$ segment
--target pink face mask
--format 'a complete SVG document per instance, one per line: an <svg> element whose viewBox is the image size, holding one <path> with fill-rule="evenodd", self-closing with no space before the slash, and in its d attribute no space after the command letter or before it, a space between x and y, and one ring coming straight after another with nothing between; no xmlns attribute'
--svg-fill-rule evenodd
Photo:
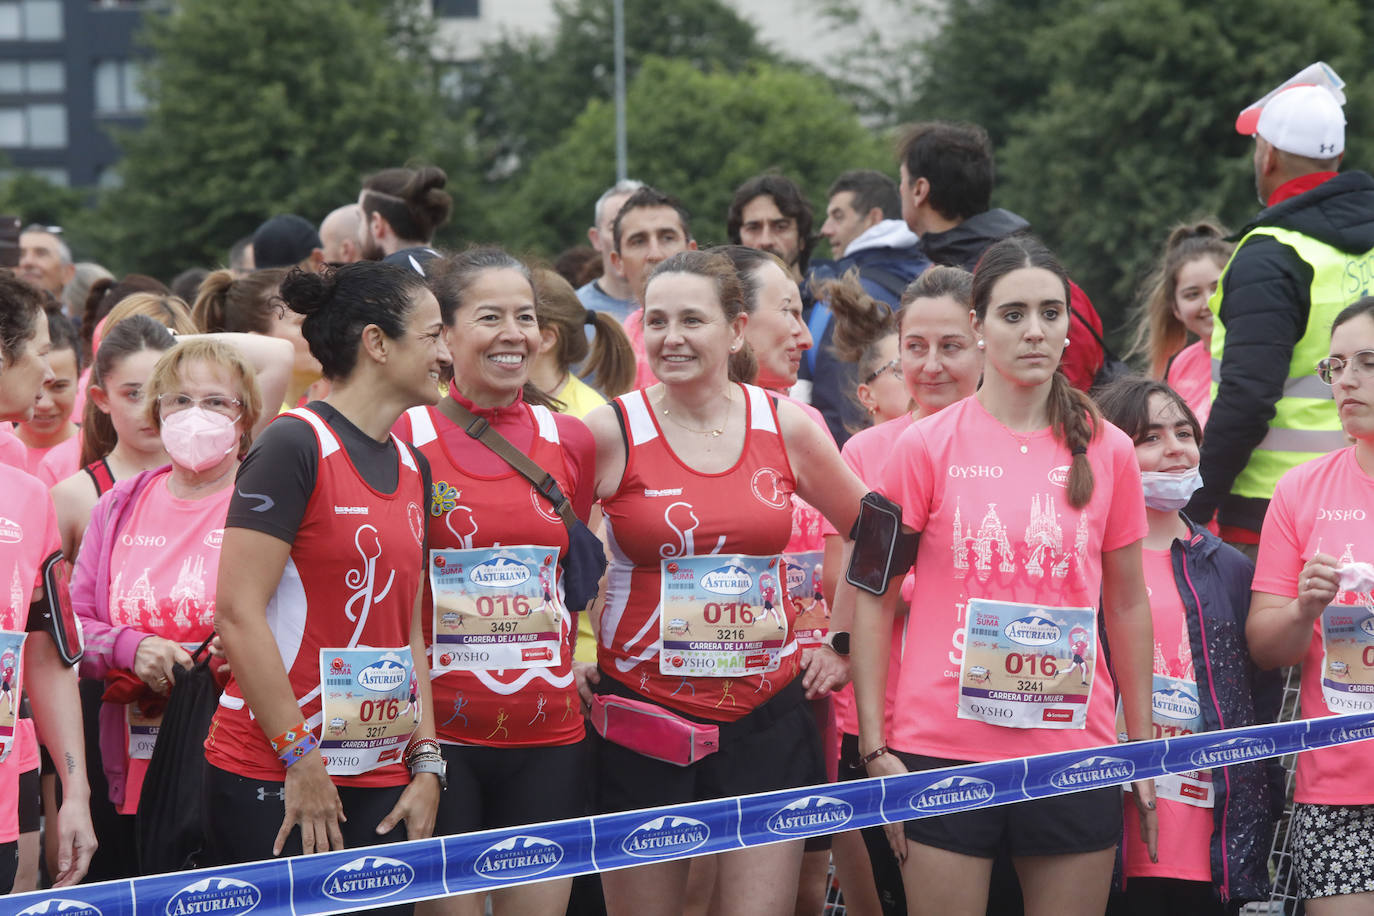
<svg viewBox="0 0 1374 916"><path fill-rule="evenodd" d="M175 464L195 472L205 470L215 465L238 446L240 437L234 421L220 414L205 410L197 405L162 418L161 439L168 454Z"/></svg>

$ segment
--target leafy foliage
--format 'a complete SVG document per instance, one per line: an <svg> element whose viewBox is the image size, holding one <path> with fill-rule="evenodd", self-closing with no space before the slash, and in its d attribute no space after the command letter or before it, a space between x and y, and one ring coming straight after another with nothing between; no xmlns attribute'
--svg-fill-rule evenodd
<svg viewBox="0 0 1374 916"><path fill-rule="evenodd" d="M734 189L747 178L773 168L796 180L821 212L827 186L842 170L867 167L891 170L891 150L860 123L852 107L838 96L824 78L771 64L757 64L741 75L718 69L702 73L692 61L647 58L628 91L628 145L631 175L680 197L694 216L692 230L702 245L725 242L725 214ZM591 204L614 179L613 107L594 99L558 144L534 159L504 211L493 215L495 235L511 246L551 253L579 241L591 221Z"/></svg>
<svg viewBox="0 0 1374 916"><path fill-rule="evenodd" d="M607 0L557 0L554 5L556 25L548 36L508 35L485 48L482 58L465 77L460 107L474 109L484 167L492 177L501 177L557 143L592 100L612 100L614 83L612 3ZM722 0L681 0L668 4L652 0L625 0L627 86L650 56L679 59L702 71L718 68L739 72L753 62L769 60L772 55L758 40L754 28Z"/></svg>
<svg viewBox="0 0 1374 916"><path fill-rule="evenodd" d="M1110 332L1129 321L1138 286L1173 223L1212 212L1237 229L1257 212L1250 159L1251 141L1234 133L1234 118L1241 109L1309 62L1324 59L1348 80L1346 168L1365 168L1374 134L1374 75L1366 64L1374 10L1353 0L1313 0L1298 7L1284 0L1218 0L1204 5L1180 0L950 0L942 13L933 13L927 0L890 0L911 19L940 16L941 30L918 47L875 42L848 50L847 59L872 52L869 70L889 73L895 86L911 82L915 91L885 107L859 97L890 124L906 120L945 118L982 123L994 141L999 175L993 203L1020 212L1058 253L1101 311ZM852 0L824 0L823 9L839 21L858 15Z"/></svg>
<svg viewBox="0 0 1374 916"><path fill-rule="evenodd" d="M333 208L356 198L361 177L369 171L413 161L437 162L459 181L470 171L462 123L438 118L437 82L428 53L429 24L417 14L417 0L371 0L358 4L318 0L235 0L179 0L166 15L146 17L144 37L152 53L145 73L150 107L146 127L123 135L122 185L105 196L99 217L106 258L118 266L169 276L192 264L220 264L228 247L274 212L296 212L315 222ZM472 189L451 188L461 204Z"/></svg>

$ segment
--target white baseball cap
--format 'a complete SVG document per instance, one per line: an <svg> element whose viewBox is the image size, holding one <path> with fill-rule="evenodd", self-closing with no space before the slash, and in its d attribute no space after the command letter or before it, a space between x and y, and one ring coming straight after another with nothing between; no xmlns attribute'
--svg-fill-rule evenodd
<svg viewBox="0 0 1374 916"><path fill-rule="evenodd" d="M1241 112L1236 121L1236 130L1243 135L1258 135L1280 150L1313 159L1329 159L1344 152L1345 118L1342 109L1344 103L1343 82L1327 64L1318 62L1304 69Z"/></svg>

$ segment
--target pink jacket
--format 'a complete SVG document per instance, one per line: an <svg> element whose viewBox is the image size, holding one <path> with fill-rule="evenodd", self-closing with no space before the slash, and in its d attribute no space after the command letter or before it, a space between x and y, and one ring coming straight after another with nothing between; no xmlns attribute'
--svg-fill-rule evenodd
<svg viewBox="0 0 1374 916"><path fill-rule="evenodd" d="M80 676L100 680L112 668L133 669L138 644L151 634L126 626L112 624L109 606L112 552L118 536L128 522L140 494L159 476L171 472L170 465L119 482L97 502L83 539L72 574L70 589L74 610L80 616L86 651L80 663ZM102 764L108 782L110 801L117 806L124 802L126 777L124 734L125 713L123 704L104 703L100 711L99 730Z"/></svg>

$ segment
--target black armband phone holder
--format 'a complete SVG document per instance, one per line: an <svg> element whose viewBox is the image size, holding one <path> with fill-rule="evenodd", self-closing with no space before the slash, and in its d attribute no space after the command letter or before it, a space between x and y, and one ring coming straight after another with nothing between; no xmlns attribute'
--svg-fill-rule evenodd
<svg viewBox="0 0 1374 916"><path fill-rule="evenodd" d="M60 552L55 552L43 561L41 569L44 589L44 598L31 604L25 632L46 632L51 635L62 659L69 666L75 665L81 659L83 652L80 627L76 619L69 592L69 565Z"/></svg>
<svg viewBox="0 0 1374 916"><path fill-rule="evenodd" d="M920 533L902 533L900 506L878 493L870 492L862 498L859 514L850 532L850 537L854 544L850 562L846 572L846 582L875 596L884 594L891 580L906 573L914 562Z"/></svg>

